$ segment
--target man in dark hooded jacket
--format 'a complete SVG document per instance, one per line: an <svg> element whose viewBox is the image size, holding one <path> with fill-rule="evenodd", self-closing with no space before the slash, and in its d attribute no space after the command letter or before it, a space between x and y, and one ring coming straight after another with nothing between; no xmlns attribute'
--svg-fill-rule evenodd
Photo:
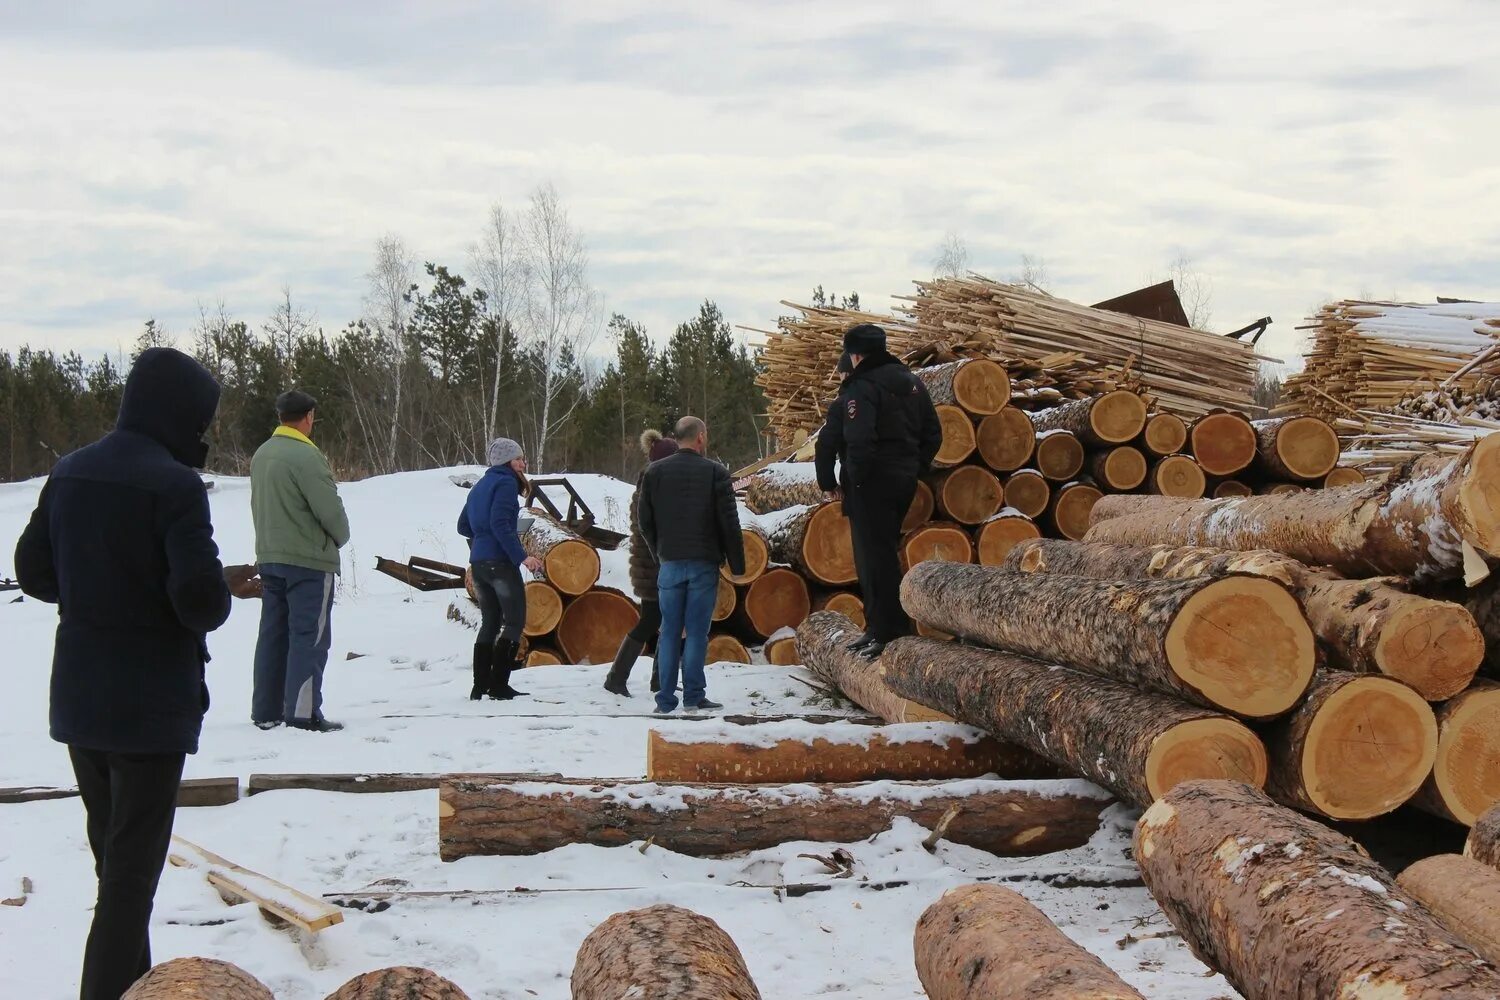
<svg viewBox="0 0 1500 1000"><path fill-rule="evenodd" d="M60 606L49 701L51 738L67 745L87 816L87 834L96 862L98 896L82 969L81 1000L117 1000L151 965L148 930L154 895L168 848L185 754L196 752L208 695L205 679L206 634L220 627L230 612L230 595L213 537L206 489L198 474L208 451L203 439L219 402L220 386L202 366L179 351L157 347L143 352L128 376L115 431L57 462L16 549L17 574L24 594Z"/></svg>
<svg viewBox="0 0 1500 1000"><path fill-rule="evenodd" d="M942 443L942 429L934 406L923 385L901 361L887 352L885 330L873 324L860 324L845 332L840 370L849 372L818 436L815 451L816 469L820 486L830 498L841 498L850 523L855 560L865 607L866 631L848 647L874 659L887 642L910 632L910 622L899 602L901 571L898 554L902 522L914 497L918 476L927 472ZM834 476L835 458L839 462L842 482Z"/></svg>

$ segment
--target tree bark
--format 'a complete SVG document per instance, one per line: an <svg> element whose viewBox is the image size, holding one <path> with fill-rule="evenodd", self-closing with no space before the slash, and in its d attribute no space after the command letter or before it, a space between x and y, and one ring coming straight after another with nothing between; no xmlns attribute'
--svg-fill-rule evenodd
<svg viewBox="0 0 1500 1000"><path fill-rule="evenodd" d="M1253 719L1270 719L1289 711L1308 689L1314 668L1314 640L1296 600L1284 586L1272 580L1241 576L1201 580L1102 580L1052 575L1024 575L997 568L933 562L914 567L901 582L902 604L910 615L938 629L981 644L1033 656Z"/></svg>
<svg viewBox="0 0 1500 1000"><path fill-rule="evenodd" d="M970 417L959 406L938 404L936 409L942 428L942 444L933 464L938 468L954 467L963 463L974 451L976 446L975 427Z"/></svg>
<svg viewBox="0 0 1500 1000"><path fill-rule="evenodd" d="M374 971L355 977L328 996L325 1000L468 1000L467 994L454 983L428 969L406 966L399 966Z"/></svg>
<svg viewBox="0 0 1500 1000"><path fill-rule="evenodd" d="M1192 454L1206 473L1213 476L1231 476L1248 468L1253 462L1257 453L1257 435L1251 423L1243 414L1221 410L1211 412L1195 420L1188 431Z"/></svg>
<svg viewBox="0 0 1500 1000"><path fill-rule="evenodd" d="M757 515L769 514L798 505L815 505L823 501L823 493L816 479L816 470L813 463L778 463L752 475L745 487L744 502L747 509Z"/></svg>
<svg viewBox="0 0 1500 1000"><path fill-rule="evenodd" d="M596 588L572 600L564 611L556 631L556 638L563 654L574 664L599 664L612 662L621 641L639 619L639 607L626 595L614 589Z"/></svg>
<svg viewBox="0 0 1500 1000"><path fill-rule="evenodd" d="M1057 429L1037 433L1035 452L1035 467L1048 480L1056 482L1070 482L1082 469L1086 455L1082 444L1076 436L1067 430Z"/></svg>
<svg viewBox="0 0 1500 1000"><path fill-rule="evenodd" d="M192 957L175 959L154 966L125 993L122 1000L274 1000L272 992L251 975L233 964L213 959Z"/></svg>
<svg viewBox="0 0 1500 1000"><path fill-rule="evenodd" d="M1438 735L1436 758L1432 770L1413 802L1426 811L1469 827L1500 801L1500 770L1494 763L1500 756L1500 683L1481 681L1436 708Z"/></svg>
<svg viewBox="0 0 1500 1000"><path fill-rule="evenodd" d="M526 554L542 560L544 577L563 594L575 596L585 593L597 583L600 573L599 555L592 545L542 511L530 511L527 515L534 518L532 525L520 538Z"/></svg>
<svg viewBox="0 0 1500 1000"><path fill-rule="evenodd" d="M861 630L845 617L833 612L818 612L808 617L797 629L796 636L802 664L815 675L858 706L890 723L937 721L953 722L950 717L923 704L910 701L892 692L883 679L879 664L851 652L846 647L858 637Z"/></svg>
<svg viewBox="0 0 1500 1000"><path fill-rule="evenodd" d="M1061 537L1074 540L1081 539L1089 529L1089 522L1094 505L1102 498L1103 494L1097 487L1085 482L1070 482L1058 488L1054 494L1049 512L1052 528Z"/></svg>
<svg viewBox="0 0 1500 1000"><path fill-rule="evenodd" d="M1268 548L1313 565L1327 566L1350 577L1389 574L1435 579L1459 577L1464 570L1464 544L1490 556L1500 556L1500 435L1490 435L1457 459L1434 455L1417 460L1387 481L1331 491L1310 491L1281 496L1209 501L1137 496L1106 498L1095 507L1089 540L1147 544L1201 545L1240 550Z"/></svg>
<svg viewBox="0 0 1500 1000"><path fill-rule="evenodd" d="M1044 476L1038 471L1029 469L1021 469L1009 476L1003 484L1006 505L1035 520L1046 514L1051 501L1051 487Z"/></svg>
<svg viewBox="0 0 1500 1000"><path fill-rule="evenodd" d="M1500 996L1500 972L1481 961L1349 839L1274 802L1249 786L1222 780L1183 783L1146 811L1137 825L1134 852L1148 889L1197 957L1222 973L1246 1000L1379 1000L1478 1000Z"/></svg>
<svg viewBox="0 0 1500 1000"><path fill-rule="evenodd" d="M445 862L476 855L533 855L573 844L613 847L648 839L661 848L696 857L713 857L766 849L794 841L850 843L887 830L901 816L932 830L954 805L959 810L946 829L947 840L999 855L1034 855L1083 846L1097 830L1100 814L1112 801L1104 792L1082 781L1058 781L1035 785L968 779L954 782L912 783L799 784L790 786L665 785L649 782L571 780L534 784L483 784L460 781L444 782L439 791L440 856Z"/></svg>
<svg viewBox="0 0 1500 1000"><path fill-rule="evenodd" d="M1149 490L1152 494L1191 499L1203 498L1207 488L1207 479L1197 461L1187 455L1173 455L1162 458L1153 465L1149 477Z"/></svg>
<svg viewBox="0 0 1500 1000"><path fill-rule="evenodd" d="M805 511L783 521L771 536L771 556L775 561L791 565L804 576L823 585L833 587L845 586L856 581L850 526L839 501L833 501Z"/></svg>
<svg viewBox="0 0 1500 1000"><path fill-rule="evenodd" d="M978 465L965 465L931 476L928 481L933 493L936 510L948 519L969 525L977 525L998 512L1003 504L1003 491L1000 483L993 473Z"/></svg>
<svg viewBox="0 0 1500 1000"><path fill-rule="evenodd" d="M1204 777L1227 777L1263 785L1267 771L1267 755L1259 739L1243 723L1168 697L1015 654L917 638L904 638L889 645L883 653L884 679L891 691L920 701L1029 750L1067 770L1107 788L1126 800L1144 807L1180 781Z"/></svg>
<svg viewBox="0 0 1500 1000"><path fill-rule="evenodd" d="M1141 439L1145 451L1158 458L1181 454L1188 442L1188 429L1186 423L1177 415L1167 412L1157 412L1149 415Z"/></svg>
<svg viewBox="0 0 1500 1000"><path fill-rule="evenodd" d="M1302 705L1264 733L1271 762L1266 792L1279 802L1335 819L1369 819L1392 811L1413 797L1431 771L1437 750L1437 727L1431 707L1408 687L1388 678L1335 671L1320 674Z"/></svg>
<svg viewBox="0 0 1500 1000"><path fill-rule="evenodd" d="M677 732L648 732L646 778L662 782L720 782L740 784L776 784L977 778L992 774L1004 779L1056 778L1058 769L1024 749L998 741L971 728L948 723L917 723L882 727L861 726L856 733L831 735L826 726L786 724L770 735L733 726L734 732L712 731L697 727Z"/></svg>
<svg viewBox="0 0 1500 1000"><path fill-rule="evenodd" d="M1500 962L1500 872L1470 858L1449 854L1434 856L1417 861L1398 876L1397 884L1417 899L1448 929L1490 963Z"/></svg>
<svg viewBox="0 0 1500 1000"><path fill-rule="evenodd" d="M902 538L900 554L900 561L904 571L924 561L972 562L974 558L973 544L968 533L956 524L945 522L930 522Z"/></svg>
<svg viewBox="0 0 1500 1000"><path fill-rule="evenodd" d="M922 914L915 931L914 952L919 979L930 1000L1144 1000L1141 994L1126 984L1103 962L1068 938L1037 908L1015 891L991 884L974 884L950 890Z"/></svg>
<svg viewBox="0 0 1500 1000"><path fill-rule="evenodd" d="M1492 868L1500 869L1500 804L1489 809L1476 820L1466 840L1463 851L1464 855Z"/></svg>
<svg viewBox="0 0 1500 1000"><path fill-rule="evenodd" d="M1125 445L1096 452L1089 459L1090 474L1096 483L1113 492L1127 492L1136 488L1145 481L1149 469L1144 455L1136 448Z"/></svg>
<svg viewBox="0 0 1500 1000"><path fill-rule="evenodd" d="M1057 429L1068 431L1090 446L1101 447L1124 444L1138 438L1145 428L1147 421L1147 406L1139 395L1131 390L1118 390L1101 395L1072 401L1031 414L1034 426L1039 433Z"/></svg>
<svg viewBox="0 0 1500 1000"><path fill-rule="evenodd" d="M1272 478L1290 481L1320 481L1336 467L1340 454L1340 443L1337 434L1329 424L1319 418L1310 416L1293 416L1254 421L1259 464Z"/></svg>
<svg viewBox="0 0 1500 1000"><path fill-rule="evenodd" d="M1030 517L1008 507L984 522L976 530L975 537L978 561L982 565L1001 565L1015 546L1025 541L1040 538L1040 531Z"/></svg>
<svg viewBox="0 0 1500 1000"><path fill-rule="evenodd" d="M1006 568L1023 573L1040 572L1105 579L1191 579L1243 574L1273 579L1289 587L1299 599L1316 636L1326 645L1331 666L1359 673L1381 673L1406 683L1431 702L1449 698L1466 688L1474 677L1485 649L1484 638L1469 612L1459 605L1407 593L1387 579L1347 580L1268 550L1237 552L1198 547L1140 546L1113 543L1040 540L1020 543L1006 562Z"/></svg>
<svg viewBox="0 0 1500 1000"><path fill-rule="evenodd" d="M1008 405L1010 397L1010 381L1006 368L989 359L972 358L918 369L913 372L927 389L929 395L934 403L958 406L972 416L981 417L996 414Z"/></svg>
<svg viewBox="0 0 1500 1000"><path fill-rule="evenodd" d="M811 607L809 591L806 580L798 573L784 567L778 567L770 570L742 591L733 624L737 630L758 640L763 639L784 628L794 628L809 614Z"/></svg>
<svg viewBox="0 0 1500 1000"><path fill-rule="evenodd" d="M1024 411L1011 407L1006 407L997 413L983 418L976 428L976 447L983 462L996 472L1008 472L1021 468L1030 460L1035 449L1036 434L1030 419Z"/></svg>
<svg viewBox="0 0 1500 1000"><path fill-rule="evenodd" d="M572 1000L762 1000L736 944L713 919L670 904L658 904L650 907L618 913L598 925L584 940L578 952L570 980Z"/></svg>
<svg viewBox="0 0 1500 1000"><path fill-rule="evenodd" d="M526 621L523 627L523 634L529 637L545 636L556 628L564 610L564 602L561 594L555 587L544 581L530 581L525 585L526 601Z"/></svg>
<svg viewBox="0 0 1500 1000"><path fill-rule="evenodd" d="M756 525L743 525L741 529L746 569L745 574L737 575L730 573L727 563L720 567L721 577L738 586L749 585L765 573L770 563L770 543L765 531ZM821 492L818 498L814 503L821 501Z"/></svg>

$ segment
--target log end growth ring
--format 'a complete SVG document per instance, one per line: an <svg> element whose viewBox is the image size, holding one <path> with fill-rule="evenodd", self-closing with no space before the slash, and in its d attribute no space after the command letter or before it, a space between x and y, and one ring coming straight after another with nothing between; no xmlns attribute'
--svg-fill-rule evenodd
<svg viewBox="0 0 1500 1000"><path fill-rule="evenodd" d="M775 568L765 574L745 591L743 599L744 612L757 636L769 636L786 627L794 628L806 618L812 609L808 589L804 580L791 569Z"/></svg>
<svg viewBox="0 0 1500 1000"><path fill-rule="evenodd" d="M1455 710L1451 709L1444 722L1432 775L1443 803L1459 823L1473 827L1481 815L1500 802L1500 768L1475 763L1495 761L1500 755L1500 686L1469 692Z"/></svg>
<svg viewBox="0 0 1500 1000"><path fill-rule="evenodd" d="M1032 422L1023 411L1007 406L995 414L986 417L979 423L976 433L976 443L981 459L991 468L1000 472L1008 472L1021 468L1029 461L1035 448L1036 438Z"/></svg>
<svg viewBox="0 0 1500 1000"><path fill-rule="evenodd" d="M1187 442L1188 433L1186 424L1175 414L1162 412L1148 417L1143 439L1148 450L1157 455L1173 455L1181 452Z"/></svg>
<svg viewBox="0 0 1500 1000"><path fill-rule="evenodd" d="M953 379L953 396L969 412L977 416L993 415L1008 405L1010 398L1010 385L1008 373L1002 365L988 359L977 358L968 360L959 365Z"/></svg>
<svg viewBox="0 0 1500 1000"><path fill-rule="evenodd" d="M578 539L567 539L553 546L543 559L546 579L563 593L576 596L589 590L598 581L600 574L600 559L597 551L588 543Z"/></svg>
<svg viewBox="0 0 1500 1000"><path fill-rule="evenodd" d="M1356 820L1372 818L1390 812L1411 798L1432 770L1437 752L1437 724L1431 708L1419 695L1400 682L1380 676L1365 676L1349 681L1327 699L1309 728L1300 765L1304 790L1316 807L1331 818Z"/></svg>
<svg viewBox="0 0 1500 1000"><path fill-rule="evenodd" d="M1110 444L1123 444L1136 438L1147 423L1147 407L1145 402L1137 393L1124 389L1112 391L1098 398L1090 409L1089 416L1090 428L1100 441Z"/></svg>
<svg viewBox="0 0 1500 1000"><path fill-rule="evenodd" d="M913 530L931 519L935 506L933 491L924 481L918 480L912 501L904 517L901 531L905 533Z"/></svg>
<svg viewBox="0 0 1500 1000"><path fill-rule="evenodd" d="M957 466L972 454L976 446L975 429L970 417L960 407L949 405L939 405L935 407L942 427L942 444L935 459L935 464L946 467Z"/></svg>
<svg viewBox="0 0 1500 1000"><path fill-rule="evenodd" d="M1382 673L1408 683L1429 701L1447 700L1469 686L1484 659L1485 640L1473 617L1461 606L1439 601L1420 601L1400 606L1380 635L1373 658Z"/></svg>
<svg viewBox="0 0 1500 1000"><path fill-rule="evenodd" d="M1256 455L1258 443L1256 432L1249 420L1237 413L1220 412L1207 415L1195 422L1190 432L1193 454L1208 475L1230 476L1248 467Z"/></svg>
<svg viewBox="0 0 1500 1000"><path fill-rule="evenodd" d="M1111 450L1104 457L1102 463L1103 480L1111 489L1124 492L1132 490L1144 483L1148 470L1145 456L1137 449L1126 445Z"/></svg>
<svg viewBox="0 0 1500 1000"><path fill-rule="evenodd" d="M1152 795L1158 799L1183 781L1208 778L1219 778L1240 781L1258 788L1264 788L1268 773L1268 757L1263 743L1249 728L1235 720L1226 718L1204 718L1185 722L1170 729L1154 740L1146 762L1146 782Z"/></svg>
<svg viewBox="0 0 1500 1000"><path fill-rule="evenodd" d="M1021 470L1009 477L1004 484L1005 501L1007 505L1033 519L1041 517L1047 511L1051 496L1051 488L1041 474L1031 470Z"/></svg>
<svg viewBox="0 0 1500 1000"><path fill-rule="evenodd" d="M1048 479L1059 481L1071 480L1082 468L1085 458L1085 451L1080 441L1074 436L1065 432L1051 431L1037 437L1035 453L1037 469Z"/></svg>
<svg viewBox="0 0 1500 1000"><path fill-rule="evenodd" d="M563 601L561 595L555 587L540 581L530 581L525 585L526 603L526 618L522 634L532 637L548 634L555 628L563 612Z"/></svg>
<svg viewBox="0 0 1500 1000"><path fill-rule="evenodd" d="M1285 587L1271 580L1233 575L1211 581L1189 598L1168 628L1165 640L1166 657L1174 672L1215 706L1252 719L1268 719L1290 711L1309 689L1315 668L1315 639L1296 598Z"/></svg>
<svg viewBox="0 0 1500 1000"><path fill-rule="evenodd" d="M1317 480L1329 474L1337 465L1341 448L1337 434L1331 426L1321 419L1303 416L1291 419L1281 426L1275 440L1276 455L1285 469L1300 479Z"/></svg>
<svg viewBox="0 0 1500 1000"><path fill-rule="evenodd" d="M557 629L557 640L563 652L574 664L598 664L611 662L624 636L639 621L639 610L629 598L616 591L598 588L578 597L565 608Z"/></svg>
<svg viewBox="0 0 1500 1000"><path fill-rule="evenodd" d="M1207 480L1202 470L1194 460L1186 456L1174 455L1162 459L1153 473L1155 489L1162 495L1190 499L1198 499L1204 496L1207 486Z"/></svg>
<svg viewBox="0 0 1500 1000"><path fill-rule="evenodd" d="M818 508L813 512L802 542L802 556L807 568L819 582L831 586L849 585L857 579L853 553L851 529L840 502L834 501Z"/></svg>
<svg viewBox="0 0 1500 1000"><path fill-rule="evenodd" d="M1003 564L1012 549L1024 541L1040 538L1041 534L1034 522L1025 517L999 515L987 521L979 528L976 539L978 554L978 562L982 565L994 566Z"/></svg>
<svg viewBox="0 0 1500 1000"><path fill-rule="evenodd" d="M968 534L957 525L933 522L908 535L902 544L901 555L907 569L927 561L970 563L974 561L973 546Z"/></svg>
<svg viewBox="0 0 1500 1000"><path fill-rule="evenodd" d="M1500 556L1500 435L1490 434L1479 441L1473 452L1459 492L1459 498L1469 530L1465 534L1468 541L1480 550L1493 556Z"/></svg>
<svg viewBox="0 0 1500 1000"><path fill-rule="evenodd" d="M760 531L747 528L742 530L746 572L737 576L730 573L727 564L721 566L721 577L736 585L748 584L759 578L766 570L770 561L770 553L766 538Z"/></svg>

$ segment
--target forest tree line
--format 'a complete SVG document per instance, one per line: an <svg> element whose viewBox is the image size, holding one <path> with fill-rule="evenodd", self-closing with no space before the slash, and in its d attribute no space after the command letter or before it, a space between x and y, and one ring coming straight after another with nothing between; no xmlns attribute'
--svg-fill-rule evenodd
<svg viewBox="0 0 1500 1000"><path fill-rule="evenodd" d="M764 454L765 399L755 383L756 362L713 301L706 301L658 347L638 323L622 315L600 316L582 242L550 186L544 186L518 214L495 206L463 266L417 260L397 236L379 240L366 281L364 314L329 336L286 289L269 316L255 325L223 307L204 308L191 330L175 337L147 320L129 357L87 361L79 355L25 347L0 353L0 479L13 481L45 474L59 457L112 428L130 361L149 346L174 346L197 357L224 387L211 439L210 470L243 475L255 450L275 427L273 399L287 387L301 388L320 400L315 437L342 480L480 461L488 439L504 435L520 440L536 471L599 472L632 479L643 461L636 441L645 428L665 429L687 412L707 419L713 456L737 469Z"/></svg>

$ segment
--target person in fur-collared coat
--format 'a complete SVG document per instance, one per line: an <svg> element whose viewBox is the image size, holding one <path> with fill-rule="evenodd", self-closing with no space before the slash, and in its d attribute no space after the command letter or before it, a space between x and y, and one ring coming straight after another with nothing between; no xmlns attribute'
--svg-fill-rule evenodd
<svg viewBox="0 0 1500 1000"><path fill-rule="evenodd" d="M629 569L632 588L640 605L639 622L623 640L604 683L605 691L630 698L627 682L635 664L648 645L656 639L661 620L657 581L658 564L641 533L638 516L638 504L641 484L650 463L670 456L678 450L676 442L655 429L648 429L641 435L640 444L648 462L638 476L630 510L630 550ZM656 691L656 673L652 669L651 689Z"/></svg>

